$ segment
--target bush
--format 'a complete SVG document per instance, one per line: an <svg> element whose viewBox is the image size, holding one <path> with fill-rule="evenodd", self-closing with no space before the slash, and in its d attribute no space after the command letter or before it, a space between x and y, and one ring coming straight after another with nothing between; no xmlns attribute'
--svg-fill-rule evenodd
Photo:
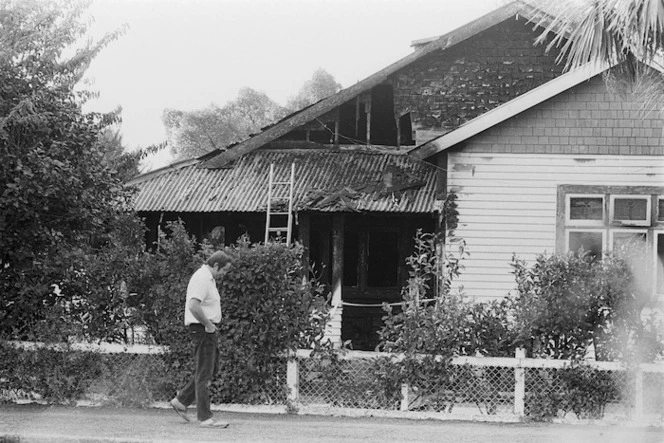
<svg viewBox="0 0 664 443"><path fill-rule="evenodd" d="M539 255L531 268L515 257L512 262L517 286L517 293L514 303L514 313L519 345L525 347L531 357L549 357L567 359L582 359L593 343L599 360L652 361L662 350L662 342L655 322L642 319L643 308L648 304L648 294L639 288L628 262L621 255L607 255L601 260L596 260L581 251L561 255Z"/></svg>
<svg viewBox="0 0 664 443"><path fill-rule="evenodd" d="M447 252L441 257L437 252L438 237L417 231L414 253L406 260L410 268L408 284L402 291L403 302L400 311L385 304L384 326L379 333L381 340L380 348L386 351L405 354L403 359L381 359L376 361L379 384L384 388L386 398L400 397L401 383L406 383L428 396L437 394L428 390L465 384L460 381L460 375L466 374L467 387L480 382L492 384L487 391L498 391L490 379L482 380L451 365L453 357L463 355L513 356L515 347L514 340L515 336L510 317L510 303L506 300L483 303L472 303L460 293L452 293L452 280L458 276L462 269L462 261L466 255L463 242L459 242L457 252ZM442 268L446 270L446 275L441 273Z"/></svg>
<svg viewBox="0 0 664 443"><path fill-rule="evenodd" d="M410 269L408 284L402 291L403 302L400 311L385 304L385 325L379 333L381 340L380 348L389 352L402 352L408 355L427 354L449 357L467 355L513 356L515 347L514 341L515 337L510 317L511 305L509 299L484 303L474 303L461 294L452 292L451 283L460 273L463 267L462 262L466 255L464 242L460 242L456 252L447 252L441 257L437 252L437 244L439 240L436 236L418 231L415 240L415 251L406 261ZM447 270L443 276L442 269Z"/></svg>
<svg viewBox="0 0 664 443"><path fill-rule="evenodd" d="M302 279L302 247L274 243L251 245L241 240L237 245L224 249L233 261L233 266L220 284L220 290L223 318L219 327L220 371L212 385L211 393L213 401L222 402L267 403L286 398L285 377L285 359L287 352L302 347L320 347L324 326L327 320L327 301L320 286ZM188 235L182 222L168 225L169 232L160 236L158 250L146 257L144 268L132 282L132 290L140 294L132 299L149 333L158 344L167 344L171 352L166 356L167 368L174 390L182 386L193 370L189 333L183 322L186 290L190 277L213 251L208 243L199 244L194 237Z"/></svg>
<svg viewBox="0 0 664 443"><path fill-rule="evenodd" d="M67 349L63 351L51 349L38 349L27 351L16 349L0 341L0 353L3 357L0 366L0 377L3 381L7 389L21 390L28 394L33 393L53 402L69 403L82 397L93 381L99 377L102 372L101 356L97 354L84 352L77 352Z"/></svg>
<svg viewBox="0 0 664 443"><path fill-rule="evenodd" d="M285 356L287 352L302 348L320 347L327 316L327 299L323 296L322 288L303 279L302 246L287 247L277 243L251 245L241 241L237 246L226 250L233 259L233 266L222 282L222 303L224 318L220 326L221 375L213 386L213 390L222 402L242 400L247 403L272 402L276 396L285 399Z"/></svg>

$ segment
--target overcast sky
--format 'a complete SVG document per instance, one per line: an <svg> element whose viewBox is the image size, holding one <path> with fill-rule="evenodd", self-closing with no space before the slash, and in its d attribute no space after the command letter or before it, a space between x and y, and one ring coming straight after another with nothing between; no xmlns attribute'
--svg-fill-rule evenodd
<svg viewBox="0 0 664 443"><path fill-rule="evenodd" d="M125 145L132 149L162 142L166 138L161 116L164 107L188 110L201 109L212 103L222 105L235 98L239 89L246 86L264 92L282 106L319 67L331 73L343 87L347 87L398 60L412 51L411 41L446 33L504 4L504 0L94 0L88 12L94 19L90 34L100 35L126 24L129 28L122 37L101 52L88 70L88 78L94 82L89 88L99 92L100 98L89 104L85 110L109 111L121 105L123 121L121 128ZM145 165L148 169L164 166L172 160L166 152L149 159Z"/></svg>

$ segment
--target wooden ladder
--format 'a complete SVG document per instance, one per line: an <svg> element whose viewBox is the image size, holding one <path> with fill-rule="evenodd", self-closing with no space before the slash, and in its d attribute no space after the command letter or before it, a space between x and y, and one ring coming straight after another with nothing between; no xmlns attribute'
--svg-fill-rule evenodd
<svg viewBox="0 0 664 443"><path fill-rule="evenodd" d="M290 245L292 237L293 215L293 197L295 168L295 164L291 163L290 181L276 181L274 171L274 164L270 165L268 185L266 226L265 231L265 244L270 240L270 233L276 233L278 239L283 231L286 231L286 244ZM283 209L274 210L274 202L282 202L287 200L287 212ZM277 222L272 217L281 217L282 221L284 216L287 216L286 226L275 224Z"/></svg>

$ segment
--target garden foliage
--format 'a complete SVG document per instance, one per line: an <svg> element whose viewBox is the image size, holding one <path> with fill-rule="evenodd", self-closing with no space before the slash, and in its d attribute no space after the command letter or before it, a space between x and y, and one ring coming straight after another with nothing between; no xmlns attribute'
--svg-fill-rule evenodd
<svg viewBox="0 0 664 443"><path fill-rule="evenodd" d="M644 310L650 303L649 293L639 287L629 260L622 254L607 255L601 260L596 260L582 251L559 255L539 255L531 266L514 257L512 264L517 285L517 293L514 299L514 317L518 334L517 343L526 349L530 356L576 359L586 356L592 344L598 360L619 360L633 362L651 361L663 350L661 332L653 318L644 318Z"/></svg>
<svg viewBox="0 0 664 443"><path fill-rule="evenodd" d="M212 387L212 398L218 402L272 402L276 397L285 398L285 360L289 351L322 346L322 335L327 318L327 299L320 285L303 279L302 246L289 246L280 243L252 244L241 239L237 244L224 249L233 261L231 270L220 283L220 290L223 318L219 328L220 342L220 371ZM194 237L188 235L182 223L169 223L169 232L160 234L159 247L154 253L146 254L144 263L128 284L137 294L129 299L139 317L136 321L145 325L148 333L158 344L169 345L170 351L168 358L173 390L181 386L192 370L191 346L188 331L183 322L186 290L190 276L212 252L209 244L197 242Z"/></svg>
<svg viewBox="0 0 664 443"><path fill-rule="evenodd" d="M526 403L527 414L533 418L546 419L571 411L580 417L601 418L607 402L618 395L616 381L610 374L589 368L583 360L594 347L598 360L624 361L629 364L654 360L664 348L660 327L652 319L642 317L649 300L646 293L637 283L633 261L623 254L610 254L596 261L582 251L559 255L540 254L531 266L515 257L512 264L517 285L517 293L499 301L477 303L452 290L451 282L461 271L465 253L463 242L454 253L436 254L436 237L418 232L413 255L408 258L410 278L402 293L403 301L400 307L386 306L385 326L380 332L382 349L399 355L375 360L375 370L386 398L396 398L403 382L431 401L437 401L440 390L454 391L462 398L481 387L486 394L487 411L492 411L499 390L508 384L499 373L481 375L451 365L452 357L477 355L513 357L516 347L524 347L530 357L572 359L573 365L554 374L544 369L531 371L529 377L539 381Z"/></svg>
<svg viewBox="0 0 664 443"><path fill-rule="evenodd" d="M53 323L59 323L59 313L46 311L71 310L73 315L85 316L83 334L90 337L120 339L114 336L108 337L94 329L119 322L117 307L121 304L115 278L111 274L123 270L104 267L115 264L112 255L131 255L128 250L119 251L115 242L125 234L114 230L139 230L139 224L129 205L131 190L123 186L122 178L106 159L106 150L100 139L101 131L119 120L119 113L83 113L82 106L94 93L77 88L88 66L101 49L118 37L120 32L111 33L94 42L84 43L86 25L82 17L85 7L82 3L29 0L23 1L1 0L0 5L0 143L0 322L0 337L49 340L62 337ZM53 283L69 287L61 294ZM123 245L131 245L129 238L123 239Z"/></svg>

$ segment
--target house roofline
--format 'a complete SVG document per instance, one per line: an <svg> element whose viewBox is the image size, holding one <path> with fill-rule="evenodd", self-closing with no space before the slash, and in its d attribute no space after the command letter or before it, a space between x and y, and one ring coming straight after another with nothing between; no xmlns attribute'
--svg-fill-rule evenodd
<svg viewBox="0 0 664 443"><path fill-rule="evenodd" d="M525 19L531 20L540 12L535 7L520 0L516 0L468 23L450 32L436 38L408 55L353 85L306 108L296 113L290 117L239 143L232 148L219 153L211 158L209 153L198 167L214 169L219 168L260 147L267 143L280 137L321 115L326 113L386 80L388 76L436 50L445 50L462 42L506 20L512 16L522 15Z"/></svg>
<svg viewBox="0 0 664 443"><path fill-rule="evenodd" d="M197 157L193 159L188 159L175 162L169 164L169 165L144 173L137 176L126 182L126 186L132 186L155 177L174 170L183 168L201 162Z"/></svg>

